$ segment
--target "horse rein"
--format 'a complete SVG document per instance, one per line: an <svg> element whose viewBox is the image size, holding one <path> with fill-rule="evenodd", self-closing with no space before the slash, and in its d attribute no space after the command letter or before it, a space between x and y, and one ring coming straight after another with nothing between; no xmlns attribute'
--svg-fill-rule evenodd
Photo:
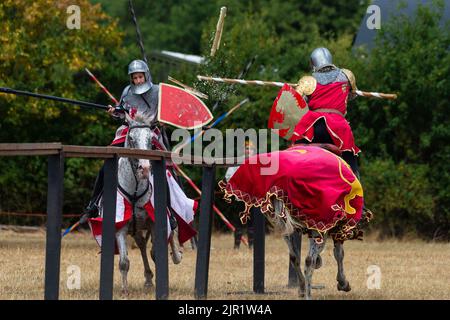
<svg viewBox="0 0 450 320"><path fill-rule="evenodd" d="M135 179L136 184L136 188L135 192L133 196L127 194L127 196L130 196L130 200L138 201L148 190L150 184L149 181L145 190L141 195L137 196L138 181L137 176L137 172L138 166L136 162L137 158L127 158L129 162L132 169L133 175ZM143 128L147 128L151 130L153 132L152 126L143 124L141 125L129 126L129 128L127 134L127 138L126 140L130 148L135 148L135 145L129 135L133 128L134 129Z"/></svg>
<svg viewBox="0 0 450 320"><path fill-rule="evenodd" d="M145 190L141 194L137 194L139 182L137 177L138 163L136 158L127 158L132 170L135 181L135 190L133 196L127 192L119 185L118 186L119 190L129 199L132 205L132 211L133 221L132 226L133 229L131 234L135 234L136 230L135 206L138 200L144 196L152 186L147 178L147 184ZM127 134L126 142L130 148L135 148L135 144L129 135L132 129L144 128L148 128L153 132L152 126L143 124L141 125L129 126Z"/></svg>

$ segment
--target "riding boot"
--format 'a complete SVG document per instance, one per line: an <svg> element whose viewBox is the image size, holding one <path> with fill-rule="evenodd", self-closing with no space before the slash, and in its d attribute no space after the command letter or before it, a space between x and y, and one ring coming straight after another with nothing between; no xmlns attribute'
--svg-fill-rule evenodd
<svg viewBox="0 0 450 320"><path fill-rule="evenodd" d="M83 223L87 222L88 218L94 218L98 216L99 212L98 201L100 197L103 190L104 170L104 166L102 166L98 175L96 178L93 191L89 203L84 209L82 215L79 220L80 224L85 224Z"/></svg>
<svg viewBox="0 0 450 320"><path fill-rule="evenodd" d="M83 211L83 213L80 218L79 223L82 224L86 223L87 222L89 218L94 218L98 216L99 212L99 208L96 202L97 201L90 201L90 202L87 206Z"/></svg>

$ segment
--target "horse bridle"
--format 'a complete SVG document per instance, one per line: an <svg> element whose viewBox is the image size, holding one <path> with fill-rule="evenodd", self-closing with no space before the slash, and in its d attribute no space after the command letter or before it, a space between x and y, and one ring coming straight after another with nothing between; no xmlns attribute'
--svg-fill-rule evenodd
<svg viewBox="0 0 450 320"><path fill-rule="evenodd" d="M147 178L147 185L145 189L141 194L137 194L139 182L137 177L138 163L138 159L134 158L128 158L127 159L132 169L134 180L135 178L135 190L133 195L129 194L126 190L124 190L122 186L118 185L119 190L130 200L132 207L132 234L134 235L136 231L136 219L135 206L138 200L144 196L151 187L151 185ZM129 126L126 139L128 146L135 149L135 145L132 139L129 135L132 129L143 128L148 128L153 131L152 126L143 124L139 125Z"/></svg>
<svg viewBox="0 0 450 320"><path fill-rule="evenodd" d="M133 196L127 192L119 185L119 189L130 201L132 205L133 219L134 223L135 221L135 205L138 200L144 196L151 187L151 185L147 178L147 185L145 189L141 194L137 194L139 182L137 177L138 163L138 159L134 158L127 158L128 162L129 162L132 169L134 180L135 178L135 190ZM140 125L130 126L127 135L126 139L127 143L130 148L135 148L135 144L129 134L133 129L144 128L148 128L152 130L151 126L142 124L144 125ZM135 229L135 223L133 224L133 229Z"/></svg>

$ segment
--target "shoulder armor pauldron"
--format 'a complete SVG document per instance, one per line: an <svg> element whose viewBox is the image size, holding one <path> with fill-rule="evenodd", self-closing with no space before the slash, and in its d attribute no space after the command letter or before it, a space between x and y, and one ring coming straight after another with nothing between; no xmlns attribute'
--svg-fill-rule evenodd
<svg viewBox="0 0 450 320"><path fill-rule="evenodd" d="M304 96L307 96L312 94L316 88L317 84L317 80L314 77L310 76L303 76L298 82L298 83L295 89L297 92Z"/></svg>
<svg viewBox="0 0 450 320"><path fill-rule="evenodd" d="M348 69L341 69L342 71L347 77L350 83L352 90L353 93L357 90L356 81L355 77L353 73L353 72Z"/></svg>

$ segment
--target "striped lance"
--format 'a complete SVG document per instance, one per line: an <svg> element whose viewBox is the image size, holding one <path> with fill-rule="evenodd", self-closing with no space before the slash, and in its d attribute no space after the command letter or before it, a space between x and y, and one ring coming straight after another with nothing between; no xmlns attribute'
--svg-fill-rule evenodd
<svg viewBox="0 0 450 320"><path fill-rule="evenodd" d="M203 81L210 81L226 83L236 83L248 85L274 86L281 87L285 84L284 82L265 81L257 80L248 80L234 79L214 77L210 77L198 75L197 78ZM372 97L386 99L396 99L398 95L394 94L389 94L373 92L368 92L356 90L356 94L360 96L368 97ZM292 87L298 86L294 83L286 83Z"/></svg>

